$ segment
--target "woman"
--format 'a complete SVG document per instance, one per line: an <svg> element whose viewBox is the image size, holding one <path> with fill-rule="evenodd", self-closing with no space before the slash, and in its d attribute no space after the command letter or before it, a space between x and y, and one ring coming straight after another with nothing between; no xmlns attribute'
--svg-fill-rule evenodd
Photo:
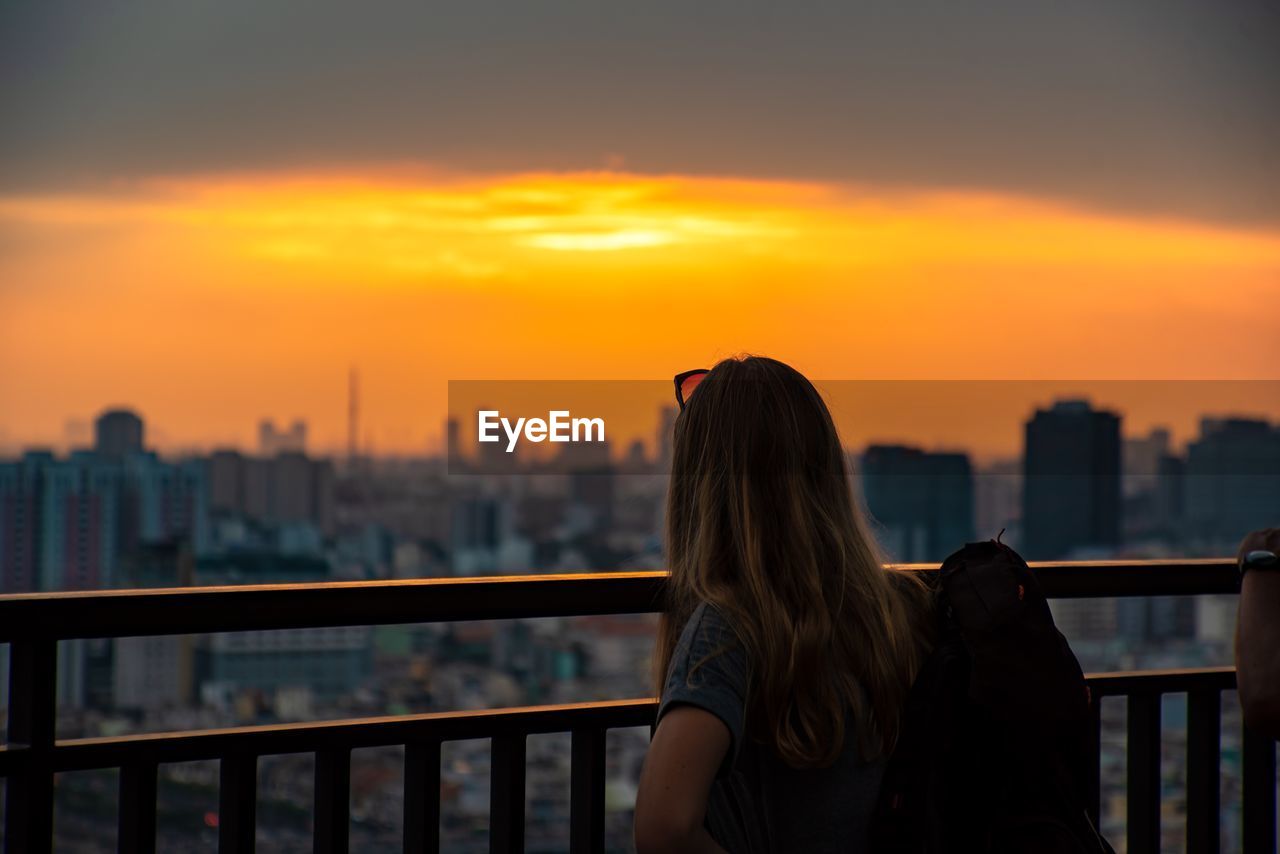
<svg viewBox="0 0 1280 854"><path fill-rule="evenodd" d="M678 403L666 524L671 578L655 651L655 676L661 699L657 725L642 773L635 811L635 840L638 852L717 851L866 851L869 823L886 757L893 748L906 695L930 641L928 597L919 582L885 569L851 492L846 460L829 412L813 385L788 365L763 357L744 357L676 377Z"/></svg>

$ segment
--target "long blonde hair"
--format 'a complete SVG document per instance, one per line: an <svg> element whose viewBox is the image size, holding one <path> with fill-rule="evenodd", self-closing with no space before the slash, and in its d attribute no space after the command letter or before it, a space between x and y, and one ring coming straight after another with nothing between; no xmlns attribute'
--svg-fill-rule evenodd
<svg viewBox="0 0 1280 854"><path fill-rule="evenodd" d="M749 356L722 361L704 378L675 422L666 521L666 544L671 575L654 657L654 678L659 693L684 624L700 602L708 602L722 613L745 650L750 669L747 705L747 734L773 747L780 759L795 768L828 766L840 755L845 737L845 713L851 709L861 757L869 760L888 754L895 743L905 699L932 637L927 592L921 583L885 568L852 493L847 462L829 411L814 386L794 369L773 359Z"/></svg>

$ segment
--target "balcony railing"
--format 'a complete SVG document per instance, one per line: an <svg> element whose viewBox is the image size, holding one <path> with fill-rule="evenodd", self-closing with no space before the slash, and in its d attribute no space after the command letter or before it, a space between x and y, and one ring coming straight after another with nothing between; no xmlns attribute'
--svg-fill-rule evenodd
<svg viewBox="0 0 1280 854"><path fill-rule="evenodd" d="M440 848L440 752L443 741L491 738L490 850L502 853L524 849L525 736L536 733L571 732L570 843L573 852L599 851L604 841L605 733L611 729L651 724L657 706L651 698L537 707L424 714L92 738L55 738L57 644L59 640L279 629L642 613L658 609L665 573L589 574L0 595L0 642L11 643L8 743L0 748L0 776L6 777L5 846L6 854L47 854L53 847L54 774L66 771L119 768L118 850L130 854L149 854L156 849L157 768L160 763L215 759L220 762L219 852L252 852L255 844L258 757L302 752L315 754L313 850L330 854L348 851L350 755L354 748L405 745L403 851L434 852ZM1127 851L1156 852L1160 847L1160 722L1162 694L1187 693L1187 847L1190 852L1218 851L1221 694L1236 685L1232 668L1096 674L1088 677L1095 697L1127 697ZM1239 592L1232 561L1186 560L1173 562L1038 563L1032 565L1050 597L1087 597L1228 594ZM1243 740L1242 842L1245 852L1273 852L1276 844L1276 742L1245 732ZM1094 776L1090 810L1099 815L1099 777ZM1095 735L1101 738L1100 702L1094 704ZM931 567L905 566L902 570L929 572Z"/></svg>

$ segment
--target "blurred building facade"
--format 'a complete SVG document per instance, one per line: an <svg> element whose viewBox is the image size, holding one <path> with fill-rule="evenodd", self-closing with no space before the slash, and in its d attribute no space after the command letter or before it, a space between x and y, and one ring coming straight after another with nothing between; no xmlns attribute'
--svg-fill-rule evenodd
<svg viewBox="0 0 1280 854"><path fill-rule="evenodd" d="M126 456L103 456L94 451L78 451L63 459L47 452L33 451L14 462L0 463L0 577L5 591L88 589L116 586L123 580L117 577L119 563L150 544L178 540L199 551L207 543L208 531L204 468L199 460L164 461L147 451L132 452Z"/></svg>
<svg viewBox="0 0 1280 854"><path fill-rule="evenodd" d="M282 453L306 454L307 448L307 438L308 430L306 422L299 419L295 420L286 428L278 428L272 420L264 419L259 424L259 453L266 458Z"/></svg>
<svg viewBox="0 0 1280 854"><path fill-rule="evenodd" d="M914 447L898 445L871 445L862 454L860 462L860 480L866 507L878 525L877 534L882 544L896 560L908 562L938 562L974 537L974 487L972 469L968 456L960 453L930 453Z"/></svg>
<svg viewBox="0 0 1280 854"><path fill-rule="evenodd" d="M1183 501L1185 529L1188 535L1206 547L1229 548L1237 544L1245 531L1274 526L1280 518L1280 425L1273 425L1265 420L1239 417L1202 418L1199 437L1188 445L1185 466L1185 483Z"/></svg>
<svg viewBox="0 0 1280 854"><path fill-rule="evenodd" d="M211 512L223 519L241 520L268 527L305 523L313 526L323 536L334 532L335 471L331 460L313 458L297 450L285 450L270 457L245 455L233 450L218 450L208 458L209 506Z"/></svg>
<svg viewBox="0 0 1280 854"><path fill-rule="evenodd" d="M104 458L121 458L142 452L144 445L144 422L138 414L129 409L117 409L104 412L94 422L94 450Z"/></svg>
<svg viewBox="0 0 1280 854"><path fill-rule="evenodd" d="M1058 559L1074 553L1107 552L1120 547L1121 465L1120 417L1113 412L1095 409L1085 400L1057 400L1049 409L1038 409L1024 427L1022 550L1027 559Z"/></svg>

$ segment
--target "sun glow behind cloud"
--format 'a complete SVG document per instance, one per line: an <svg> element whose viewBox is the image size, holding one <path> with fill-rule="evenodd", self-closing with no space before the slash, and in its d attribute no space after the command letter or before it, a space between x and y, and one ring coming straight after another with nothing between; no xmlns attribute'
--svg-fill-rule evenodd
<svg viewBox="0 0 1280 854"><path fill-rule="evenodd" d="M590 174L578 176L519 176L499 180L430 186L344 179L265 178L151 183L112 197L42 197L0 199L0 221L48 227L144 227L200 233L202 241L216 240L220 254L256 256L282 262L352 264L373 271L419 273L433 270L478 279L518 271L529 250L597 253L693 246L712 252L734 241L794 238L803 224L803 197L812 190L758 182L641 178L632 176Z"/></svg>
<svg viewBox="0 0 1280 854"><path fill-rule="evenodd" d="M0 224L56 228L154 229L191 237L217 254L257 256L280 262L333 262L406 273L437 270L480 279L518 270L530 250L597 253L659 253L672 247L695 248L706 259L770 252L831 266L932 262L1095 264L1223 264L1235 266L1275 262L1280 255L1280 239L1275 234L1239 232L1187 223L1148 221L1093 214L1033 200L979 193L877 192L859 188L778 182L592 173L567 176L533 175L427 185L391 180L280 176L151 182L96 196L11 197L0 200Z"/></svg>
<svg viewBox="0 0 1280 854"><path fill-rule="evenodd" d="M195 441L233 433L281 405L338 435L339 377L352 360L403 391L382 403L404 437L440 413L443 380L464 377L650 377L745 348L775 353L820 376L1263 376L1274 372L1277 338L1250 337L1280 280L1280 234L1086 212L1045 201L976 192L940 192L777 181L603 173L506 175L464 179L409 173L207 176L115 187L95 194L1 197L0 361L17 366L0 378L7 399L19 402L6 426L13 435L48 433L67 416L114 401L135 402ZM190 382L221 389L204 411Z"/></svg>

